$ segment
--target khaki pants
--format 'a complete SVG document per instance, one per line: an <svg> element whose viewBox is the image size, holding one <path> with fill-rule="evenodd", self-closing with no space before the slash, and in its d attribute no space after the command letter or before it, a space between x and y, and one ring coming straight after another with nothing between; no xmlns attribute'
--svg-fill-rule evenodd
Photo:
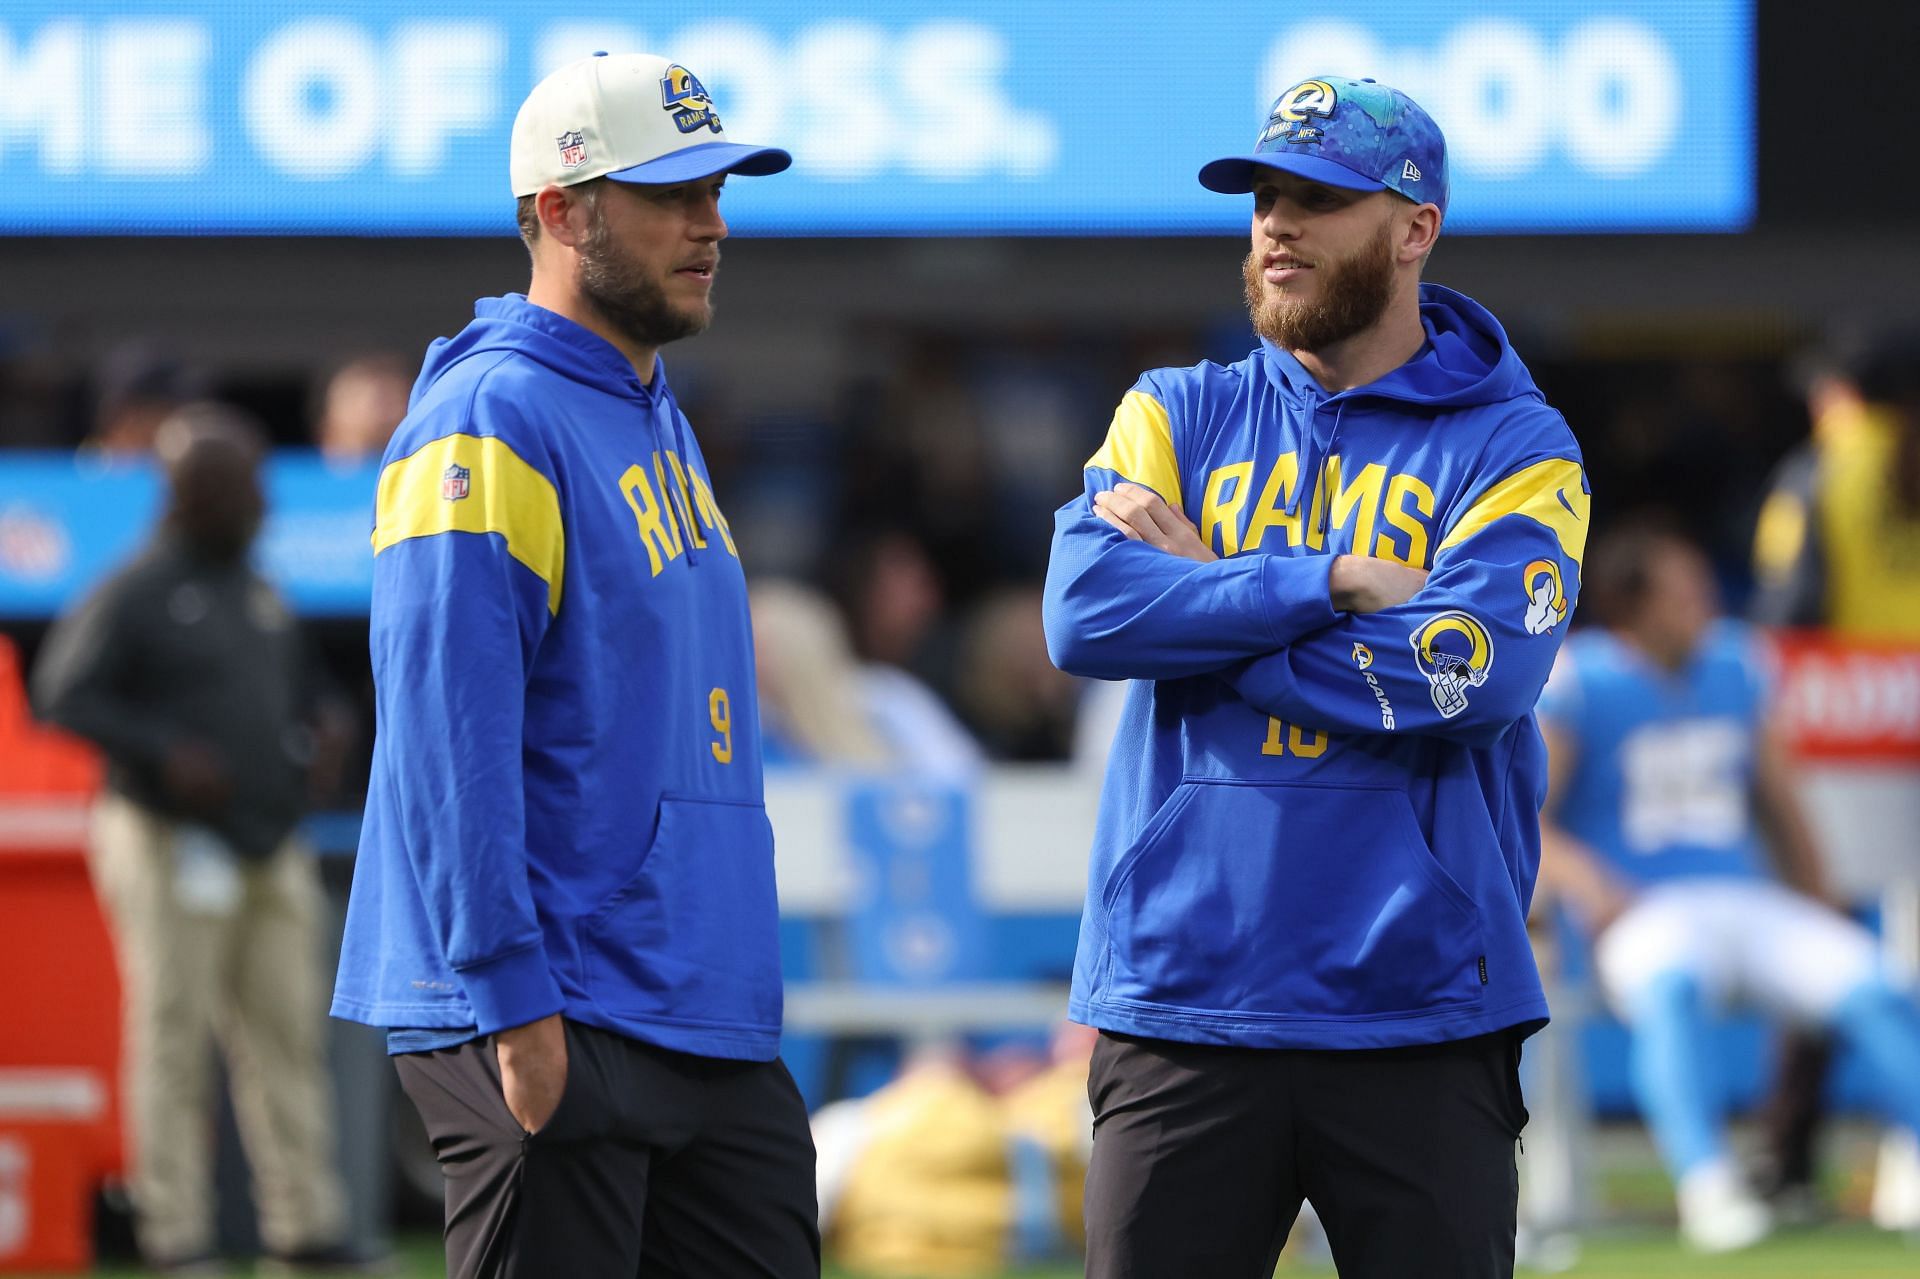
<svg viewBox="0 0 1920 1279"><path fill-rule="evenodd" d="M262 1239L270 1250L282 1253L338 1241L344 1228L344 1197L334 1166L331 1086L323 1069L324 1002L318 931L322 898L315 862L306 847L291 839L264 861L239 861L237 889L218 901L180 890L173 822L111 793L96 806L91 843L91 872L113 922L123 987L123 1087L132 1147L132 1186L142 1250L151 1259L183 1258L210 1251L214 1245L212 1047L217 1040L226 1062L236 1116L250 1165Z"/></svg>

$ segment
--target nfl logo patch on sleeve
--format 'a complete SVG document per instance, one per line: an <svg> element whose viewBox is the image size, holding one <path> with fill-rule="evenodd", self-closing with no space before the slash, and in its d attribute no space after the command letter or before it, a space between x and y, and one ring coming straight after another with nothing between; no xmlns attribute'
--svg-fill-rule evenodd
<svg viewBox="0 0 1920 1279"><path fill-rule="evenodd" d="M454 463L443 473L442 488L442 498L450 502L465 499L470 494L470 468Z"/></svg>

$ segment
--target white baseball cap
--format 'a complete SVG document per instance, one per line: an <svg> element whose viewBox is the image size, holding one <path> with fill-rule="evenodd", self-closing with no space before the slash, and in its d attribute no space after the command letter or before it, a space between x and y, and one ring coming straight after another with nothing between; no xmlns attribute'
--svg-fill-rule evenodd
<svg viewBox="0 0 1920 1279"><path fill-rule="evenodd" d="M777 173L791 166L791 155L782 149L727 142L718 114L702 83L687 69L655 54L596 54L557 69L534 87L516 115L511 139L510 176L515 197L533 195L548 184L571 185L603 176L626 182L654 184L691 181L725 172L754 176Z"/></svg>

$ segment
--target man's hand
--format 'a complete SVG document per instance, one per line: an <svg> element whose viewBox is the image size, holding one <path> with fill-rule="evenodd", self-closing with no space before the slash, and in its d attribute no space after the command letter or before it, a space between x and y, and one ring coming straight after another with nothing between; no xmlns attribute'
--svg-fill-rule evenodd
<svg viewBox="0 0 1920 1279"><path fill-rule="evenodd" d="M515 1121L528 1133L536 1133L552 1119L565 1089L569 1065L562 1016L557 1013L530 1023L496 1033L494 1039L504 1098Z"/></svg>
<svg viewBox="0 0 1920 1279"><path fill-rule="evenodd" d="M1330 572L1329 584L1332 606L1338 611L1366 614L1378 612L1408 601L1421 589L1428 577L1427 571L1408 567L1393 561L1350 554L1336 556Z"/></svg>
<svg viewBox="0 0 1920 1279"><path fill-rule="evenodd" d="M225 809L232 797L232 784L229 772L218 751L198 739L184 738L172 742L161 760L161 786L168 798L186 815L202 818L215 818Z"/></svg>
<svg viewBox="0 0 1920 1279"><path fill-rule="evenodd" d="M1200 538L1196 528L1178 508L1171 507L1152 489L1123 481L1112 490L1096 493L1093 500L1094 513L1132 540L1141 540L1163 551L1201 563L1211 562L1219 558Z"/></svg>

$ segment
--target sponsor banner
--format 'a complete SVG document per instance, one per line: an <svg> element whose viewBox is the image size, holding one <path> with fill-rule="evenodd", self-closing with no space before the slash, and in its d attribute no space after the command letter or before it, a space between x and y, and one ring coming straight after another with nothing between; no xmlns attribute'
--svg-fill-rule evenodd
<svg viewBox="0 0 1920 1279"><path fill-rule="evenodd" d="M0 12L0 233L512 234L506 143L525 92L553 67L598 50L659 52L687 66L711 91L730 138L791 149L791 173L732 184L725 202L738 229L762 235L1187 233L1244 231L1248 202L1203 191L1194 178L1202 162L1251 147L1275 96L1309 76L1374 78L1409 91L1447 133L1454 231L1730 230L1747 224L1753 209L1753 0L1513 0L1477 7L1361 0L1301 13L1241 0L1195 6L1128 0L1101 5L1037 5L1021 0L729 0L701 6L636 5L615 0L427 0L400 7L378 0L12 0ZM580 145L571 129L554 138L564 158Z"/></svg>
<svg viewBox="0 0 1920 1279"><path fill-rule="evenodd" d="M1818 631L1785 631L1772 637L1780 667L1776 711L1801 759L1920 765L1920 646L1873 645L1838 640Z"/></svg>

